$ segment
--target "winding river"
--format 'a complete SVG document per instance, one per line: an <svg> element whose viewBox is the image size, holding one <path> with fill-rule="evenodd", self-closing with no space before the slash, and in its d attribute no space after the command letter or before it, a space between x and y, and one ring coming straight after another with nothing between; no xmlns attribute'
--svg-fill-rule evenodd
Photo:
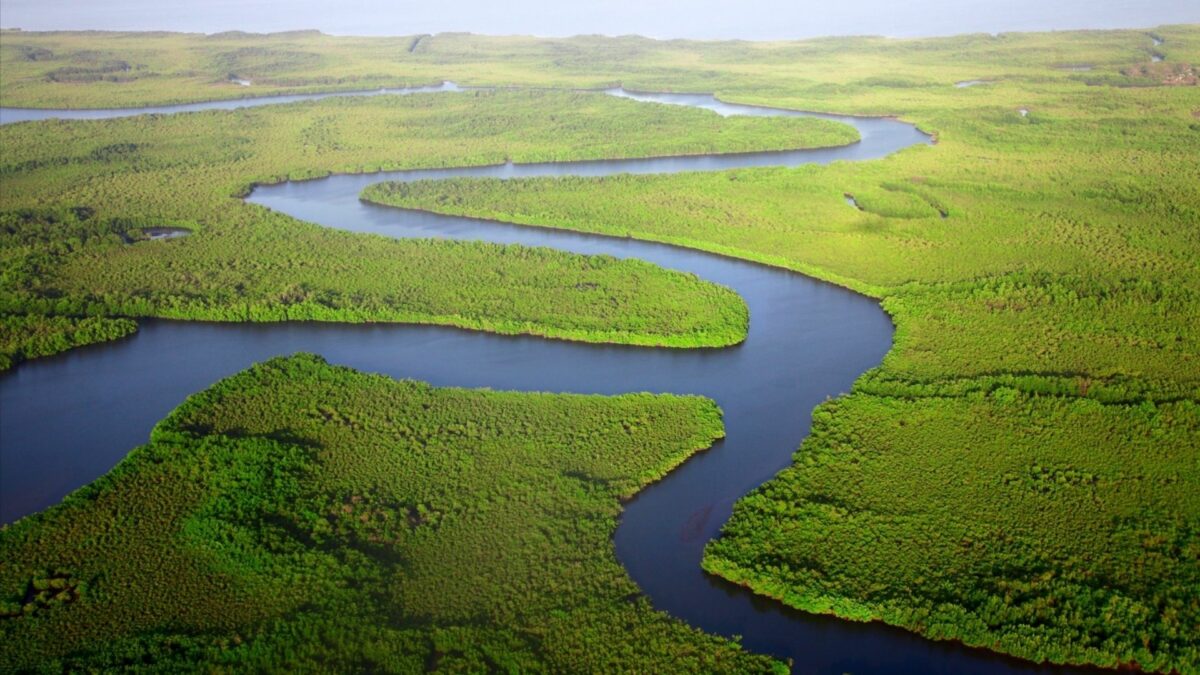
<svg viewBox="0 0 1200 675"><path fill-rule="evenodd" d="M614 538L618 557L655 606L709 632L741 636L746 648L794 660L796 672L1030 673L1064 671L953 644L926 640L899 629L800 613L704 574L699 567L703 548L729 516L734 501L784 468L809 429L811 410L824 399L847 391L857 376L878 363L891 344L892 324L875 301L835 286L780 269L666 245L400 210L359 202L360 189L377 181L432 179L460 176L511 177L661 173L873 159L931 139L910 125L895 120L818 115L856 126L863 141L842 148L713 156L513 165L352 175L258 187L247 201L327 226L397 237L445 237L552 247L581 253L634 257L695 274L735 289L749 305L751 319L748 340L732 349L674 350L595 345L424 326L299 323L239 324L145 321L135 337L26 363L0 377L0 523L46 507L107 471L131 448L144 442L154 424L187 396L260 360L297 351L317 352L333 363L444 386L611 394L633 391L703 394L716 400L724 411L727 437L630 501ZM95 118L272 104L323 97L319 95L250 99L148 109L69 111L0 109L3 123L55 117ZM701 107L723 115L811 115L799 112L728 104L706 95L633 93L617 89L605 93L642 100ZM386 92L398 94L456 90L450 85Z"/></svg>

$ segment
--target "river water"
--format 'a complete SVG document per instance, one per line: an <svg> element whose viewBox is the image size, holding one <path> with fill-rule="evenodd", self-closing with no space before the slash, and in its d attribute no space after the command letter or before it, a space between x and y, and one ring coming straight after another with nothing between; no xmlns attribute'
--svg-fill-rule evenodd
<svg viewBox="0 0 1200 675"><path fill-rule="evenodd" d="M636 391L700 394L714 398L724 410L727 437L627 503L615 540L618 557L655 606L710 632L742 636L746 648L794 660L796 672L843 673L899 672L950 673L1064 672L948 643L933 642L881 624L859 624L796 612L705 574L699 569L703 548L729 516L734 501L785 467L808 430L812 409L824 399L847 392L856 377L878 363L891 344L892 324L873 299L787 271L667 245L400 210L360 202L361 188L382 180L437 179L458 176L517 177L701 171L877 158L931 139L900 121L818 115L855 125L863 140L843 148L731 155L496 166L351 175L257 187L247 201L327 226L396 237L440 237L545 246L582 253L634 257L698 275L736 290L748 303L751 320L747 341L729 349L679 350L593 345L426 326L293 323L259 325L146 321L134 337L20 365L0 378L0 517L3 523L56 503L70 491L99 477L135 446L146 441L152 426L187 396L260 360L301 351L317 352L333 363L444 386L609 394ZM720 114L803 115L808 113L727 104L705 95L649 94L611 90L607 94L710 109ZM278 98L153 109L158 113L279 103ZM65 111L22 111L23 120L63 116ZM98 111L106 117L151 111ZM0 111L4 122L14 121L10 111Z"/></svg>

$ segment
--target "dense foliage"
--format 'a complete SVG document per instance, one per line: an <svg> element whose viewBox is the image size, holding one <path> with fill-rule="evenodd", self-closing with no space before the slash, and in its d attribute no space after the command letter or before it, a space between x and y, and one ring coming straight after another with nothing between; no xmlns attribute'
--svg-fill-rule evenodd
<svg viewBox="0 0 1200 675"><path fill-rule="evenodd" d="M1137 665L1148 670L1194 672L1199 662L1200 590L1200 466L1197 462L1200 410L1197 402L1106 404L1084 398L1037 396L1000 386L991 392L955 397L887 397L861 392L820 407L794 466L739 502L721 538L709 544L704 568L798 608L860 620L881 620L935 637L956 639L1038 660Z"/></svg>
<svg viewBox="0 0 1200 675"><path fill-rule="evenodd" d="M0 49L0 91L7 105L129 105L312 89L377 87L451 79L463 83L711 91L738 102L871 114L899 114L937 135L937 147L911 149L879 162L657 177L523 181L501 189L486 180L389 188L389 203L679 243L800 270L880 297L897 323L896 348L846 399L822 407L794 467L744 501L706 560L707 568L801 608L881 621L1030 658L1188 671L1200 669L1198 547L1200 332L1200 200L1200 87L1193 86L1200 57L1200 26L1175 26L1143 31L978 35L922 40L856 38L753 44L586 37L562 40L445 35L387 40L300 34L257 36L6 34ZM19 206L93 204L97 184L113 199L128 185L139 202L137 215L151 223L207 226L168 247L200 246L207 230L238 238L253 212L253 231L315 237L296 224L240 207L225 198L258 177L384 166L392 133L384 124L347 132L339 114L310 112L373 104L340 103L335 106L42 128L76 135L49 152L10 142L23 132L3 130L7 183L21 188ZM123 158L138 129L199 128L201 122L222 128L219 145L176 142L176 155L231 157L202 170L221 200L181 214L171 203L197 174L125 171L120 181L76 173L78 157ZM470 134L438 135L463 119L457 101L439 101L426 124L404 141L435 163L502 161L493 126L473 120ZM67 569L28 570L33 617L58 610L86 580ZM619 152L542 107L536 125L505 117L522 138L547 125L541 148L562 139L593 139L582 155ZM118 264L98 255L61 274L67 281ZM49 175L71 202L35 188ZM94 83L62 82L87 76L63 67L93 69ZM456 144L484 129L482 147ZM250 88L228 83L231 73L255 80ZM167 269L187 269L182 254ZM863 210L846 207L849 193Z"/></svg>
<svg viewBox="0 0 1200 675"><path fill-rule="evenodd" d="M719 409L707 398L638 394L615 397L510 393L437 388L329 366L318 357L302 355L263 363L195 395L157 426L148 445L135 449L112 473L71 495L64 503L0 530L0 660L8 669L50 672L136 668L157 672L192 671L201 663L218 670L444 672L569 672L768 671L779 664L745 653L734 643L706 635L653 609L617 563L610 540L623 499L724 434Z"/></svg>
<svg viewBox="0 0 1200 675"><path fill-rule="evenodd" d="M795 269L880 297L897 324L895 346L879 369L860 379L851 398L823 407L794 467L745 500L706 557L707 569L799 608L863 620L878 619L923 633L1035 659L1186 671L1200 669L1200 435L1195 406L1200 399L1200 170L1200 88L1187 86L1113 87L1087 80L1057 64L1121 64L1152 43L1146 34L1116 32L883 43L879 50L903 56L870 88L800 81L846 63L841 79L870 66L877 51L847 52L777 70L765 54L815 51L823 41L746 49L755 74L726 87L747 102L899 113L938 135L937 146L912 148L878 162L662 176L428 182L372 188L370 198L407 207L669 242ZM1200 30L1184 27L1159 31L1169 58L1200 58ZM949 70L992 81L964 89L939 80ZM1035 70L1025 66L1047 55L1017 50L1052 44L1058 60ZM759 90L748 84L767 71L779 79ZM955 58L935 68L925 51Z"/></svg>
<svg viewBox="0 0 1200 675"><path fill-rule="evenodd" d="M1 126L0 203L0 311L74 316L110 316L252 321L305 320L433 323L578 340L681 347L730 345L745 338L747 318L744 302L726 288L647 264L523 247L441 241L403 241L330 231L239 201L253 183L391 168L471 165L530 161L746 150L847 142L847 127L809 121L725 119L708 112L614 100L600 95L545 92L476 93L336 100L261 109L83 122L25 123ZM185 227L190 237L152 241L141 234L147 227Z"/></svg>
<svg viewBox="0 0 1200 675"><path fill-rule="evenodd" d="M22 360L59 353L80 346L118 339L134 333L137 329L136 322L126 319L109 319L97 317L76 318L59 316L0 314L0 370L6 370Z"/></svg>

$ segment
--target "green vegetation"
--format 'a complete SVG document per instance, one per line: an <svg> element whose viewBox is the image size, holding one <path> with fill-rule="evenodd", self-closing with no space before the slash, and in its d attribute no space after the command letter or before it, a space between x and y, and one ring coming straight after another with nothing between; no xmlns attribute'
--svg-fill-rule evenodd
<svg viewBox="0 0 1200 675"><path fill-rule="evenodd" d="M432 323L586 341L681 347L731 345L745 338L747 319L744 302L726 288L644 263L513 246L443 241L401 241L328 230L240 201L252 184L346 172L647 155L724 152L848 142L857 137L848 127L810 121L727 119L703 111L614 100L601 95L545 92L478 93L342 99L249 110L83 122L52 121L1 126L3 192L0 197L0 311L8 313L252 321L306 320ZM184 227L193 234L176 240L147 241L144 228Z"/></svg>
<svg viewBox="0 0 1200 675"><path fill-rule="evenodd" d="M96 317L78 318L59 316L25 315L12 315L0 314L0 370L6 370L22 360L59 353L75 347L118 339L136 332L137 326L134 321L126 319L108 319Z"/></svg>
<svg viewBox="0 0 1200 675"><path fill-rule="evenodd" d="M156 427L149 444L136 449L108 475L71 495L64 503L0 530L0 660L10 669L50 672L135 668L157 672L215 670L444 672L564 672L769 671L777 665L653 610L614 558L611 537L623 499L724 434L719 410L709 399L641 394L610 397L440 389L329 366L318 357L302 355L263 363L193 396Z"/></svg>
<svg viewBox="0 0 1200 675"><path fill-rule="evenodd" d="M7 106L54 107L105 107L187 102L313 91L360 90L451 81L461 84L599 88L622 84L633 89L656 91L704 91L776 104L800 91L826 108L857 112L899 113L896 101L909 105L963 80L987 80L997 83L1082 84L1090 81L1131 87L1157 82L1153 75L1170 73L1176 64L1197 65L1200 37L1195 26L1166 26L1151 30L984 34L920 40L895 40L873 37L824 39L774 43L661 41L633 36L614 38L588 36L560 39L443 34L422 37L414 47L415 36L388 38L336 37L310 31L257 35L236 32L215 34L4 31L0 36L0 97ZM1164 64L1148 65L1155 52L1167 58ZM991 85L959 93L974 98ZM1067 69L1083 64L1093 69L1084 73ZM1154 48L1151 33L1166 41ZM249 79L253 86L240 86L234 79ZM1141 76L1141 65L1149 66L1149 76Z"/></svg>
<svg viewBox="0 0 1200 675"><path fill-rule="evenodd" d="M821 407L795 465L738 505L725 534L709 551L705 567L799 608L888 623L1029 658L1191 672L1200 669L1200 474L1200 324L1200 195L1199 26L1176 26L1144 31L982 35L906 41L862 38L759 44L584 37L564 40L440 35L414 41L321 36L5 34L0 51L0 92L6 105L131 105L321 89L351 89L452 80L473 84L709 91L738 102L903 117L936 134L939 142L872 163L652 177L495 182L470 181L375 188L371 198L404 206L672 242L796 269L880 297L897 324L895 349L845 397ZM289 251L298 264L286 273L325 291L340 288L312 269L306 252L347 246L406 247L311 228L230 200L254 180L391 166L402 149L404 167L703 150L661 135L693 124L732 125L691 111L675 126L646 127L644 116L669 113L571 94L496 94L402 101L343 101L234 113L2 129L6 210L96 206L102 224L127 217L133 225L181 225L197 232L183 240L90 247L39 279L71 297L97 289L126 301L161 287L181 298L206 279L228 290L227 269L263 298L286 289L254 286L262 270L244 251ZM48 563L21 572L34 618L82 606L88 577ZM736 127L766 146L782 130L828 132L779 121ZM108 290L105 272L143 285ZM207 245L229 253L190 266ZM495 645L481 634L454 633L471 645ZM343 319L364 302L368 289L342 308ZM176 638L171 650L212 649ZM597 622L622 639L636 631ZM228 83L230 74L254 80L252 88ZM598 120L627 133L594 132Z"/></svg>
<svg viewBox="0 0 1200 675"><path fill-rule="evenodd" d="M959 640L1040 661L1137 664L1148 671L1194 672L1200 659L1197 640L1200 536L1197 443L1200 433L1200 406L1195 402L1106 404L1080 397L1037 396L1006 387L959 397L881 397L866 389L817 409L812 432L790 468L737 504L733 518L707 550L705 569L798 608L862 621L881 620L938 638Z"/></svg>
<svg viewBox="0 0 1200 675"><path fill-rule="evenodd" d="M1096 83L1097 72L1116 71L1150 45L1150 37L1130 31L897 42L815 41L791 45L743 46L746 73L731 67L716 79L725 98L787 107L897 113L937 135L937 146L911 148L879 162L677 175L494 181L469 179L372 187L367 197L399 206L674 243L794 269L879 297L897 324L896 343L880 368L862 377L849 397L821 407L795 465L739 504L721 539L708 548L706 569L801 609L899 625L935 638L954 639L1032 659L1192 672L1200 663L1200 430L1196 406L1200 398L1200 192L1200 89L1174 81ZM1200 27L1159 30L1169 59L1200 60ZM888 78L858 87L854 75L876 69L882 54L893 55ZM989 84L960 90L949 83L957 79L989 79ZM1070 63L1097 64L1092 73L1062 71ZM785 53L797 56L790 72L775 68ZM863 210L847 207L849 193Z"/></svg>

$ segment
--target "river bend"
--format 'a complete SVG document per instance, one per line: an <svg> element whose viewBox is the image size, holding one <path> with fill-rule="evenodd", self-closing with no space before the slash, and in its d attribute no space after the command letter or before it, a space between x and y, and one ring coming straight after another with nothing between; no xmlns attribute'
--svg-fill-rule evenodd
<svg viewBox="0 0 1200 675"><path fill-rule="evenodd" d="M636 496L627 506L614 540L619 559L657 607L709 632L742 636L746 648L794 660L796 672L1032 673L1062 671L948 643L934 642L882 624L862 624L796 612L701 572L702 549L729 516L734 501L787 466L809 427L812 409L826 398L844 393L861 373L877 364L891 344L892 325L875 300L784 270L668 245L401 210L359 202L361 188L379 181L462 177L597 176L621 173L667 173L874 159L931 139L910 125L892 119L848 117L727 104L707 95L634 93L615 88L606 94L704 108L723 115L811 115L845 122L858 128L863 140L841 148L710 156L529 164L347 175L257 187L247 201L326 226L395 237L439 237L544 246L581 253L639 258L731 287L747 301L751 318L747 341L729 349L655 349L565 342L526 336L502 336L437 326L323 324L319 323L229 324L147 320L134 337L21 364L0 378L0 522L7 522L60 501L66 494L104 474L132 448L145 442L153 425L189 395L260 360L301 351L317 352L333 363L444 386L609 394L636 391L700 394L714 398L724 411L727 437ZM0 123L62 117L85 119L275 104L326 97L312 95L250 99L142 109L73 111L0 109ZM336 95L403 94L458 90L448 82L441 86Z"/></svg>

